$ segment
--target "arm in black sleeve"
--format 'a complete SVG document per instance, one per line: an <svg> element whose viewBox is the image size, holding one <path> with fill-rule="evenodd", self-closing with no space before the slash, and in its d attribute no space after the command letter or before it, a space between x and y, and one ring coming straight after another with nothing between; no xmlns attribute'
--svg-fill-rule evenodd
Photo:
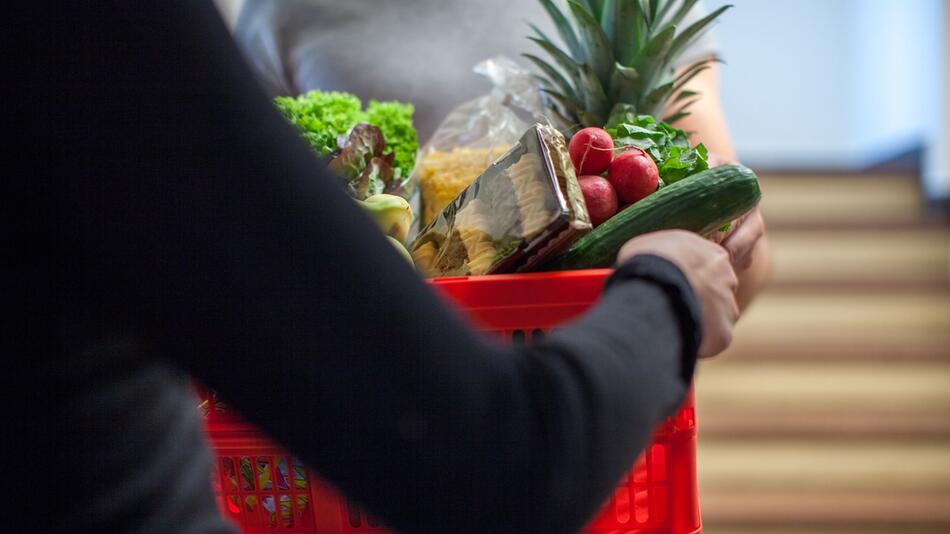
<svg viewBox="0 0 950 534"><path fill-rule="evenodd" d="M71 98L63 115L76 134L60 145L72 174L58 185L64 217L63 240L85 243L77 268L91 294L102 294L116 321L149 336L161 351L221 393L248 418L393 527L410 532L537 532L537 516L545 517L547 532L575 532L603 501L649 439L654 426L676 409L687 389L697 346L696 306L685 278L672 264L655 257L637 258L616 272L601 302L586 316L538 345L514 348L479 337L425 285L325 171L259 92L210 2L110 2L75 4L79 65L66 71L62 89Z"/></svg>

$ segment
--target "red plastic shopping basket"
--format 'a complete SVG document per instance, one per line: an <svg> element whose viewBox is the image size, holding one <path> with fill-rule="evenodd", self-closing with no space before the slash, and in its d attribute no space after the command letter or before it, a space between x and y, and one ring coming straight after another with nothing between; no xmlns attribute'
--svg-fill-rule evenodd
<svg viewBox="0 0 950 534"><path fill-rule="evenodd" d="M385 528L356 505L337 493L307 469L296 459L258 434L220 403L213 393L201 390L207 431L215 451L216 463L213 483L223 513L241 526L246 533L278 532L328 534L387 534ZM668 533L683 534L701 532L696 473L696 427L692 393L681 410L658 428L652 441L596 519L584 531L588 534ZM530 342L586 311L597 300L609 270L438 279L432 283L457 308L463 311L479 329L499 335L515 343Z"/></svg>

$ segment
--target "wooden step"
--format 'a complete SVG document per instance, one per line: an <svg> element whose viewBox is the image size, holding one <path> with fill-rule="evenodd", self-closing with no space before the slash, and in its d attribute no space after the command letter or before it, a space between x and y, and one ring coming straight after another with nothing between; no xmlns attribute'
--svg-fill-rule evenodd
<svg viewBox="0 0 950 534"><path fill-rule="evenodd" d="M853 230L811 231L779 230L771 231L769 237L773 262L772 286L794 286L805 289L809 286L834 288L853 287L859 289L917 287L935 287L950 283L950 230L941 228L912 230Z"/></svg>
<svg viewBox="0 0 950 534"><path fill-rule="evenodd" d="M743 491L739 492L708 492L702 494L704 534L747 533L848 533L902 533L950 533L950 493L933 492L910 493L900 492L869 494L811 491L804 492L792 491L765 492Z"/></svg>
<svg viewBox="0 0 950 534"><path fill-rule="evenodd" d="M700 437L698 465L704 517L708 523L801 522L950 524L950 456L950 440L919 440L915 442L860 439L794 440L709 439Z"/></svg>
<svg viewBox="0 0 950 534"><path fill-rule="evenodd" d="M799 290L790 291L771 290L761 295L740 320L736 328L733 346L723 355L722 359L792 359L818 361L868 359L890 360L911 359L947 359L950 355L950 291L943 289L929 289L918 291L859 291Z"/></svg>
<svg viewBox="0 0 950 534"><path fill-rule="evenodd" d="M919 440L915 441L875 439L829 439L819 440L711 438L700 434L698 460L700 491L704 499L704 511L715 513L715 497L742 494L761 496L799 494L804 501L815 495L851 496L855 500L862 498L871 500L904 492L909 497L919 496L950 495L950 440ZM812 502L811 507L833 506L835 502ZM947 515L943 517L950 521L950 507L945 506Z"/></svg>
<svg viewBox="0 0 950 534"><path fill-rule="evenodd" d="M773 228L829 226L835 225L848 228L865 226L877 227L919 225L923 219L924 205L920 192L918 182L914 177L905 175L863 175L859 177L843 177L839 175L774 175L762 174L761 179L763 194L763 209L769 223Z"/></svg>
<svg viewBox="0 0 950 534"><path fill-rule="evenodd" d="M697 412L702 436L788 437L792 438L838 436L909 437L950 437L950 363L933 363L841 362L817 365L806 362L734 362L723 359L715 362L703 362L698 369L696 383Z"/></svg>

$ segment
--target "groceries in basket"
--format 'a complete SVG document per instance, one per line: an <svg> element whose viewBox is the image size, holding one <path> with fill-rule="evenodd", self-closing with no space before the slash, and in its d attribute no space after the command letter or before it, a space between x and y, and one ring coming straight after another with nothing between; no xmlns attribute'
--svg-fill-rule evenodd
<svg viewBox="0 0 950 534"><path fill-rule="evenodd" d="M535 270L592 228L571 163L563 136L554 128L537 124L523 133L520 141L496 162L489 167L430 223L413 242L411 249L418 269L427 277L472 275Z"/></svg>
<svg viewBox="0 0 950 534"><path fill-rule="evenodd" d="M618 112L609 120L606 130L594 127L585 128L573 136L570 146L572 160L578 172L596 173L579 177L579 181L595 230L572 245L570 249L545 266L545 270L567 270L611 266L620 248L627 240L642 234L665 229L684 229L706 235L724 227L756 206L761 198L757 177L750 169L737 165L708 169L706 148L701 144L691 148L685 133L648 115L637 115L626 106L618 106Z"/></svg>
<svg viewBox="0 0 950 534"><path fill-rule="evenodd" d="M417 136L412 121L414 110L410 104L371 101L365 112L358 97L346 93L312 91L297 97L280 97L274 100L278 109L291 121L317 154L326 161L329 169L343 180L347 191L374 220L400 254L411 260L405 245L414 217L407 199L413 192L412 172L418 147Z"/></svg>

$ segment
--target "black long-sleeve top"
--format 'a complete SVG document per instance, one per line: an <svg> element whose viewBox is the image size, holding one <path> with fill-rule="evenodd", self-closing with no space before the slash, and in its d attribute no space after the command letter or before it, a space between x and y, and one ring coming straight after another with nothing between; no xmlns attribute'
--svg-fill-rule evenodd
<svg viewBox="0 0 950 534"><path fill-rule="evenodd" d="M683 275L669 262L653 256L638 257L616 270L600 303L584 317L533 347L508 347L479 336L426 286L340 188L260 93L210 2L35 2L8 17L4 53L14 61L6 88L7 173L3 181L5 231L5 304L3 396L7 452L5 486L18 504L8 517L38 532L222 532L230 528L217 514L209 483L210 462L190 388L192 376L213 387L246 417L397 531L417 533L575 532L594 513L646 443L655 425L674 411L689 386L700 332L693 295Z"/></svg>

